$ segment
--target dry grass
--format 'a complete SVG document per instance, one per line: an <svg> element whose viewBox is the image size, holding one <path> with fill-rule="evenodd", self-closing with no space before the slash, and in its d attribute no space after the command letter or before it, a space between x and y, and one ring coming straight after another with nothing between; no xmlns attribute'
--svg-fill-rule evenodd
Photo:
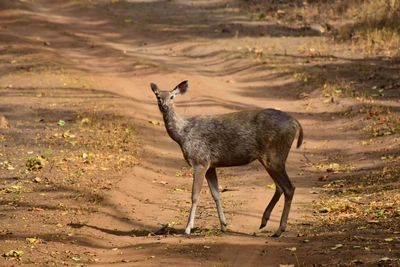
<svg viewBox="0 0 400 267"><path fill-rule="evenodd" d="M342 97L343 96L352 97L356 96L356 92L355 90L350 83L346 81L342 81L338 80L339 81L331 82L325 82L322 86L322 94L326 97L338 96Z"/></svg>
<svg viewBox="0 0 400 267"><path fill-rule="evenodd" d="M344 0L335 1L321 0L295 1L265 1L247 1L246 7L250 7L253 18L260 20L270 20L274 22L307 27L311 26L319 31L323 34L329 33L336 38L333 39L340 42L352 42L354 49L370 55L376 55L395 56L400 54L400 0L352 0L348 1Z"/></svg>
<svg viewBox="0 0 400 267"><path fill-rule="evenodd" d="M400 225L400 192L398 188L399 156L392 156L390 157L383 157L386 166L361 177L348 177L345 179L334 180L324 185L324 189L327 194L321 196L321 200L317 204L316 208L321 214L320 219L323 224L339 224L347 222L352 222L362 227L368 224L376 224L385 225L385 229L397 229Z"/></svg>
<svg viewBox="0 0 400 267"><path fill-rule="evenodd" d="M388 56L398 55L400 51L400 1L396 0L372 0L370 1L355 1L352 5L347 8L345 16L349 18L355 18L352 22L344 25L339 28L337 38L343 40L350 40L356 45L362 45L365 51L371 54L384 54Z"/></svg>
<svg viewBox="0 0 400 267"><path fill-rule="evenodd" d="M375 137L393 135L400 131L400 117L398 113L393 111L388 107L377 105L370 104L366 103L359 111L360 113L364 115L363 121L365 121L366 125L363 129L364 132L371 134L371 136Z"/></svg>

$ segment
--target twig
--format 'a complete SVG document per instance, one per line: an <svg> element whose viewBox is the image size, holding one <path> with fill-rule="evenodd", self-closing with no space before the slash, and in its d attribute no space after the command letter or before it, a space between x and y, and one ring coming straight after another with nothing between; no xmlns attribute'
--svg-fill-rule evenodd
<svg viewBox="0 0 400 267"><path fill-rule="evenodd" d="M314 164L306 155L304 151L303 153L303 157L308 161L308 163Z"/></svg>

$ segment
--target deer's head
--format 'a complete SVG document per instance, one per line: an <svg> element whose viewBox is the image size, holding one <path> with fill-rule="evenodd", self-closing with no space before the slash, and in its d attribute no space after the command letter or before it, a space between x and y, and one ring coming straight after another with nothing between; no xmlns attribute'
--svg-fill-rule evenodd
<svg viewBox="0 0 400 267"><path fill-rule="evenodd" d="M151 82L150 86L157 99L159 108L161 112L167 112L173 105L175 97L180 94L185 94L188 88L188 81L183 81L174 88L173 90L169 91L164 91L160 90L156 84L152 83Z"/></svg>

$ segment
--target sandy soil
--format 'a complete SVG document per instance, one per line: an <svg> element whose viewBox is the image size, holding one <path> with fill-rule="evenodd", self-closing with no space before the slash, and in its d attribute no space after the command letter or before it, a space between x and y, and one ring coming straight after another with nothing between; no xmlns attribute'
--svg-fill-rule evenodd
<svg viewBox="0 0 400 267"><path fill-rule="evenodd" d="M37 0L33 1L6 1L0 5L1 72L0 81L2 100L1 112L10 122L10 128L3 131L3 135L19 133L26 138L21 147L41 154L50 144L37 147L30 143L24 122L39 136L55 125L50 123L37 130L34 125L35 107L48 107L39 116L51 115L44 122L75 121L73 114L89 110L107 114L117 114L133 125L135 150L134 154L135 164L123 165L120 170L95 173L86 190L97 189L98 200L89 202L84 198L88 191L79 191L83 198L74 199L76 192L68 194L59 190L44 196L35 193L35 184L27 184L31 192L9 198L5 192L2 197L0 253L17 248L25 254L18 258L2 257L1 266L35 265L44 266L177 266L278 266L282 264L309 266L350 265L364 253L349 248L332 250L337 243L344 243L342 235L320 235L306 230L316 225L313 202L319 198L327 170L310 167L310 163L316 163L329 156L343 157L352 162L359 173L377 165L377 159L368 155L382 145L360 146L359 141L366 138L352 123L352 119L341 117L339 112L358 103L353 98L327 99L311 85L302 87L293 72L301 73L304 67L324 69L333 75L342 75L341 70L358 58L343 45L332 45L317 30L253 21L232 1L56 1ZM306 140L300 149L293 148L287 163L287 169L296 189L287 232L280 238L271 238L270 234L277 228L282 208L282 200L276 207L265 232L258 231L262 213L273 194L272 181L259 163L220 170L221 195L228 222L228 232L221 234L214 204L205 183L196 220L197 234L189 238L182 235L190 206L191 171L183 159L179 147L167 136L149 82L156 82L162 89L171 89L182 80L189 80L189 93L177 99L177 110L181 115L214 114L253 108L273 107L289 112L303 124ZM375 262L384 256L399 257L397 236L391 244L378 247L363 258ZM387 92L386 105L399 109L397 86ZM34 175L15 171L15 182L21 177L30 181ZM169 233L153 234L165 224L170 224ZM57 218L61 210L58 202L67 203L66 214ZM2 162L7 161L9 147L2 146ZM27 237L39 238L40 242L29 244ZM383 141L384 146L396 139L392 136ZM327 57L316 55L315 50L331 55ZM2 177L13 178L8 169ZM21 208L21 195L27 204ZM70 206L82 211L71 212ZM62 107L54 112L53 105ZM115 120L106 116L100 120ZM54 210L47 212L54 203Z"/></svg>

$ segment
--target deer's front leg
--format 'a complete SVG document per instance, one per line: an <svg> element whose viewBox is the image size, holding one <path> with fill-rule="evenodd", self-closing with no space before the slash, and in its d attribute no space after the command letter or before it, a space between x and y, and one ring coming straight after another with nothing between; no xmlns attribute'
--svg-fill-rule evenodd
<svg viewBox="0 0 400 267"><path fill-rule="evenodd" d="M193 169L193 175L192 196L192 204L191 208L188 222L186 227L185 232L189 236L194 225L194 221L200 193L205 175L207 170L207 168L203 166L194 166Z"/></svg>

